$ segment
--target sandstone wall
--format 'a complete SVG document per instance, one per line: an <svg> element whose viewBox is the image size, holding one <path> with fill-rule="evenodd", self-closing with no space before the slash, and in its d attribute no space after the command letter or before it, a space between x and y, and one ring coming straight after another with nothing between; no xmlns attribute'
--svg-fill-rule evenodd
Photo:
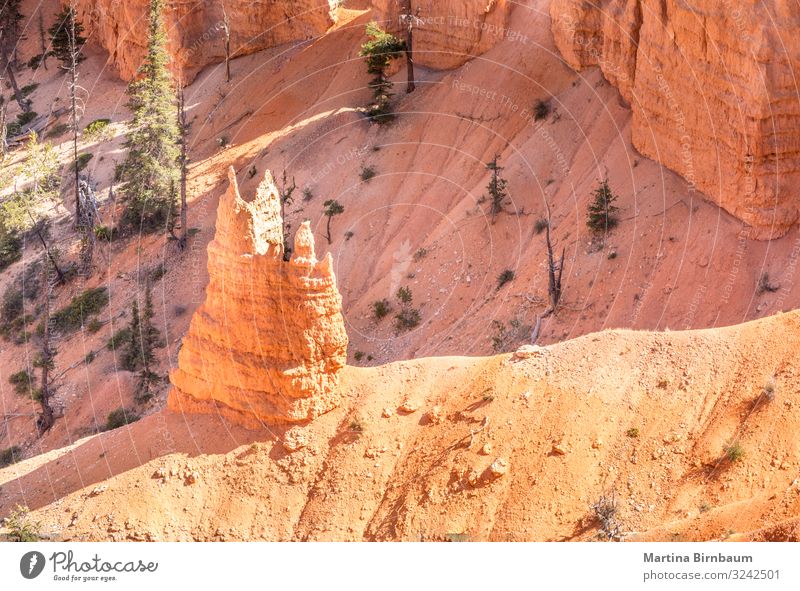
<svg viewBox="0 0 800 591"><path fill-rule="evenodd" d="M243 55L288 42L312 38L323 33L334 23L328 0L297 0L278 2L274 0L225 0L224 5L230 23L232 51L237 55ZM222 61L225 57L222 2L203 0L166 0L166 8L163 15L168 33L170 52L173 56L175 70L183 73L184 80L189 83L204 66ZM136 72L144 56L147 39L147 14L148 2L144 0L76 0L78 14L92 38L109 52L110 62L116 66L123 79L130 79Z"/></svg>
<svg viewBox="0 0 800 591"><path fill-rule="evenodd" d="M208 247L209 282L204 303L194 315L188 333L183 339L177 368L169 375L173 385L168 404L171 409L182 412L220 412L249 424L260 421L267 423L307 421L330 410L338 404L337 387L339 372L345 365L348 340L341 311L341 297L336 287L330 252L321 262L315 258L313 234L307 221L297 231L291 262L284 262L279 197L272 176L267 174L252 202L244 202L239 195L235 174L231 167L229 174L230 187L219 203L215 237Z"/></svg>
<svg viewBox="0 0 800 591"><path fill-rule="evenodd" d="M552 28L556 44L568 64L577 69L596 64L630 104L633 112L633 142L639 151L676 171L707 196L734 215L753 226L752 237L769 238L784 234L798 219L800 204L800 90L795 69L800 63L800 9L797 4L779 0L737 2L725 0L551 0Z"/></svg>
<svg viewBox="0 0 800 591"><path fill-rule="evenodd" d="M413 0L412 9L420 19L414 33L415 63L437 69L449 69L459 67L474 57L486 52L502 39L515 36L515 32L508 30L507 24L511 3L506 0ZM387 29L398 35L401 29L399 18L404 3L399 0L372 0L373 17Z"/></svg>

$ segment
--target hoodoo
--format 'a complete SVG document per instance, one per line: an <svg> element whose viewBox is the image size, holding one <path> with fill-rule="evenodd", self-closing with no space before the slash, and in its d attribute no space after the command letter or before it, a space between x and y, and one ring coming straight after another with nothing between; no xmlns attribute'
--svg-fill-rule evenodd
<svg viewBox="0 0 800 591"><path fill-rule="evenodd" d="M215 237L208 247L208 267L210 278L205 302L196 312L181 347L178 366L169 376L174 387L169 396L169 407L176 412L220 413L243 424L255 427L261 423L301 422L313 419L335 407L339 399L337 388L339 371L345 366L348 340L341 311L341 296L336 287L330 252L321 262L316 259L313 234L307 221L300 227L295 238L293 256L289 262L283 262L282 223L278 191L271 174L267 172L252 203L244 201L239 194L235 173L231 167L229 171L229 188L219 202Z"/></svg>

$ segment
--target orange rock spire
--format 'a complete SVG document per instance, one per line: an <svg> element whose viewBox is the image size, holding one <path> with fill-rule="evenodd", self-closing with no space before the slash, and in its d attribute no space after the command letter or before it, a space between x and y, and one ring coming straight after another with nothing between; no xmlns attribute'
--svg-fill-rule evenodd
<svg viewBox="0 0 800 591"><path fill-rule="evenodd" d="M282 224L278 191L271 174L267 172L252 203L240 197L233 168L229 172L229 188L219 202L215 237L208 247L208 267L210 279L204 304L195 313L179 354L178 366L169 376L174 387L169 396L168 407L177 412L218 412L245 424L296 422L311 420L335 407L340 399L337 390L339 372L345 364L348 340L341 311L341 297L336 287L331 254L317 262L310 224L305 221L297 231L293 257L288 263L283 261Z"/></svg>

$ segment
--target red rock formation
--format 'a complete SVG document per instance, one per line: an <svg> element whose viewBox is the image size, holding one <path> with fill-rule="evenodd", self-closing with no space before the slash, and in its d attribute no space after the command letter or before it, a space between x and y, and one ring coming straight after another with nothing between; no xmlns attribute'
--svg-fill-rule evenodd
<svg viewBox="0 0 800 591"><path fill-rule="evenodd" d="M336 287L330 252L322 261L317 261L314 251L314 239L308 221L296 233L292 261L284 262L279 196L271 174L267 173L252 202L244 202L239 195L235 174L231 167L229 174L229 189L219 202L215 239L208 246L208 266L210 278L205 302L194 315L188 333L183 340L177 368L169 375L173 386L168 403L172 410L182 412L221 412L245 424L309 421L335 407L339 399L337 388L339 371L346 363L347 336L341 311L341 297Z"/></svg>
<svg viewBox="0 0 800 591"><path fill-rule="evenodd" d="M557 45L568 64L577 70L596 64L630 104L633 112L632 140L639 151L681 174L706 196L753 227L752 238L770 238L784 234L800 215L800 202L795 191L800 182L800 105L795 69L800 63L800 11L796 5L779 0L749 3L702 0L552 0L551 5L552 28Z"/></svg>
<svg viewBox="0 0 800 591"><path fill-rule="evenodd" d="M328 2L313 0L294 0L290 2L277 2L273 0L224 0L225 11L229 19L231 35L231 45L234 55L241 56L284 43L311 38L324 33L334 22ZM184 81L188 83L206 65L223 61L225 56L222 1L166 0L165 23L175 71L182 73ZM147 0L124 1L100 0L76 0L77 13L91 37L109 52L109 61L117 67L123 79L130 79L136 72L145 53L147 38Z"/></svg>
<svg viewBox="0 0 800 591"><path fill-rule="evenodd" d="M481 2L470 0L414 0L411 7L420 17L414 33L415 63L438 69L449 69L459 67L471 59L489 50L500 40L519 34L509 30L506 26L511 3L506 0L488 0ZM373 0L373 17L396 35L401 29L399 18L403 4L400 0Z"/></svg>

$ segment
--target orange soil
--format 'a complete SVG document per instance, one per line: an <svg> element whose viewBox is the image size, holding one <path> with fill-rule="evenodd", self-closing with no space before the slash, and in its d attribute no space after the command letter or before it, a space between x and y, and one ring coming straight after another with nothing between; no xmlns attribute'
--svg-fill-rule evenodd
<svg viewBox="0 0 800 591"><path fill-rule="evenodd" d="M545 0L515 9L509 27L530 32L526 46L507 41L451 73L420 70L418 90L410 96L397 92L399 119L386 129L368 125L354 109L370 100L363 63L357 54L367 16L349 11L332 32L313 42L266 51L234 61L230 86L221 67L208 68L186 92L192 121L190 225L199 229L186 257L158 238L145 237L101 248L94 284L108 285L112 298L100 333L81 332L59 343L58 390L66 414L42 440L32 438L35 403L15 395L6 380L35 350L1 343L0 411L12 417L0 425L0 448L22 444L28 460L0 471L0 516L21 501L36 509L48 528L66 538L241 539L420 539L464 533L475 539L580 539L593 537L586 509L603 490L616 489L625 525L636 539L718 539L732 530L766 538L795 536L798 512L797 377L790 363L797 346L797 317L794 313L722 330L654 334L639 332L590 333L610 327L657 330L714 327L747 321L798 306L800 290L794 279L799 230L772 242L750 242L741 223L689 192L683 179L635 153L630 144L630 113L596 69L578 75L563 64L553 46ZM281 428L249 433L210 418L177 416L162 412L167 387L142 412L153 414L127 428L82 439L116 407L133 405L133 380L103 345L124 322L139 272L163 262L169 271L155 286L160 331L167 339L159 371L165 375L207 282L205 246L212 237L216 204L229 163L239 170L243 193L252 194L263 169L284 170L314 194L308 202L299 195L289 213L295 227L310 217L321 257L326 245L322 201L338 198L346 212L334 220L333 254L353 356L357 350L373 356L374 368L349 367L342 384L348 403L308 426L309 447L287 454ZM546 295L543 238L533 231L547 198L553 211L556 241L566 249L565 298L569 306L545 323L539 342L554 344L541 359L508 364L506 356L487 358L446 357L401 361L424 356L492 354L493 320L531 325L544 306L536 301ZM124 122L124 86L105 67L99 52L84 63L82 79L91 92L82 124L107 115ZM591 190L606 175L619 195L623 221L601 250L586 232L584 217ZM396 337L389 321L373 322L369 304L409 284L424 322L415 330ZM513 202L492 226L479 202L489 178L483 164L499 152ZM115 127L115 140L93 148L92 169L105 199L125 129ZM52 69L32 76L43 83L33 98L41 113L57 93L64 97L63 76ZM747 453L743 462L711 470L726 440L740 436ZM463 486L472 469L480 475L499 456L509 461L509 472L496 482ZM551 95L556 114L537 127L519 113ZM749 415L748 406L772 374L777 374L777 400ZM383 407L396 408L408 395L420 403L419 412L382 419ZM760 294L755 287L764 270L782 290ZM446 420L429 425L421 415L439 405ZM516 280L497 291L497 275L513 268ZM379 174L367 183L359 182L359 170L368 164ZM525 329L501 345L508 351L529 337ZM467 450L463 445L486 417L490 422ZM58 296L63 304L84 287L74 284ZM181 471L198 471L198 483L186 485ZM355 415L366 428L361 435L348 431ZM151 477L162 466L179 474L164 479ZM554 440L561 440L567 455L551 455ZM89 350L98 354L89 366L79 364ZM641 429L638 440L624 436L630 426ZM29 39L20 59L37 52ZM483 392L491 386L494 400L484 405ZM477 452L488 441L494 449L485 457ZM108 221L115 205L108 203L101 210ZM67 224L58 224L57 236L67 237ZM221 135L234 145L220 150ZM21 267L5 272L1 286ZM246 178L252 164L260 174ZM90 496L101 483L109 489Z"/></svg>
<svg viewBox="0 0 800 591"><path fill-rule="evenodd" d="M800 334L800 313L789 313L727 329L660 333L608 331L540 349L529 360L507 355L485 358L446 357L394 363L376 368L347 368L341 384L346 404L305 426L244 431L217 418L159 412L125 428L92 437L71 448L28 460L0 471L1 514L20 502L34 508L46 531L60 539L247 540L416 540L466 536L473 540L589 540L598 535L588 507L605 492L615 491L626 540L701 540L742 538L797 539L800 512L800 449L794 436L800 426L799 376L793 364ZM735 463L722 459L726 443L739 442L745 456ZM775 400L759 399L767 381L775 381ZM495 479L488 468L500 458L508 471Z"/></svg>

